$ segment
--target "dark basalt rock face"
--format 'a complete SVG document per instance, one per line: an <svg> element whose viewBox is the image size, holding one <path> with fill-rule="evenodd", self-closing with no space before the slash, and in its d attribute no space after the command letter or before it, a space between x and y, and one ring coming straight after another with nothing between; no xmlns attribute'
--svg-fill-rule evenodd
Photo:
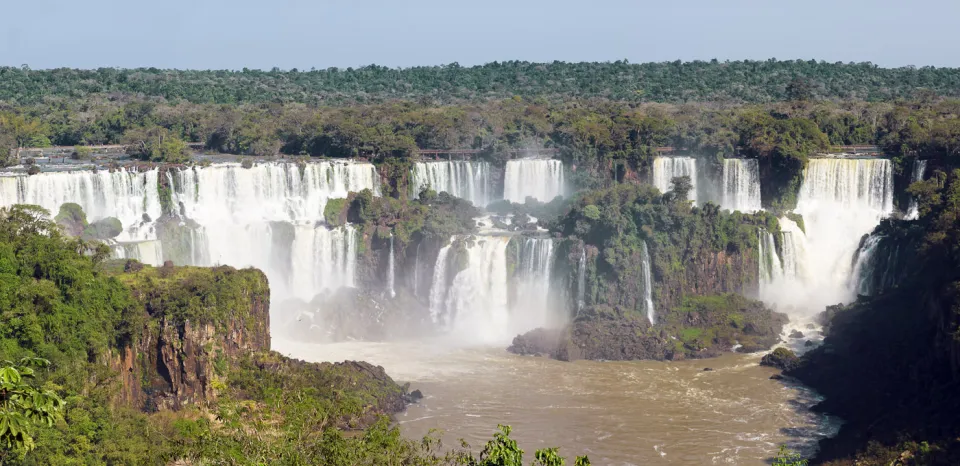
<svg viewBox="0 0 960 466"><path fill-rule="evenodd" d="M788 371L795 368L799 365L799 359L793 351L785 348L779 348L761 358L760 365L763 366L774 367L784 371Z"/></svg>

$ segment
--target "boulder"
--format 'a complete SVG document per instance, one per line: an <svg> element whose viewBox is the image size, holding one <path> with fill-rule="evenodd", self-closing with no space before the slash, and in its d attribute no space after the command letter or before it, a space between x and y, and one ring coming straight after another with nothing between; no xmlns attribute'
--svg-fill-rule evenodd
<svg viewBox="0 0 960 466"><path fill-rule="evenodd" d="M54 219L57 224L62 228L65 234L75 237L80 236L84 233L84 229L88 226L88 222L85 213L80 205L73 203L64 203L60 208L58 213Z"/></svg>
<svg viewBox="0 0 960 466"><path fill-rule="evenodd" d="M789 338L794 339L799 339L804 338L804 334L798 330L794 330L789 334Z"/></svg>
<svg viewBox="0 0 960 466"><path fill-rule="evenodd" d="M114 238L123 232L123 226L119 219L112 217L108 217L90 224L83 230L82 237L85 239L105 240Z"/></svg>
<svg viewBox="0 0 960 466"><path fill-rule="evenodd" d="M798 366L800 361L794 352L786 348L781 347L766 355L761 359L760 364L762 366L774 367L786 371L790 370Z"/></svg>

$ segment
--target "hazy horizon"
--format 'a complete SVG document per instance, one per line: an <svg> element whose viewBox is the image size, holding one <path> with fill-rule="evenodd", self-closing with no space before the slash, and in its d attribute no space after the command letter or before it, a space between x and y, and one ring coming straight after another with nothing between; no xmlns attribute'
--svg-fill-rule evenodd
<svg viewBox="0 0 960 466"><path fill-rule="evenodd" d="M818 0L797 4L774 4L749 0L734 0L722 4L701 0L672 4L610 0L586 4L569 0L514 2L494 0L480 4L454 4L432 0L418 0L401 4L379 1L359 5L341 1L315 2L288 0L264 4L250 0L167 1L161 6L132 4L115 0L68 1L64 0L38 0L7 5L8 17L22 20L9 23L0 37L0 66L29 66L34 69L119 67L211 70L345 68L376 64L393 68L451 64L471 66L497 61L564 62L611 62L625 59L633 63L681 61L796 59L836 62L870 62L885 68L912 66L960 67L960 38L953 31L952 19L960 16L960 2L925 0L907 4L885 0L877 2L862 0L841 3Z"/></svg>

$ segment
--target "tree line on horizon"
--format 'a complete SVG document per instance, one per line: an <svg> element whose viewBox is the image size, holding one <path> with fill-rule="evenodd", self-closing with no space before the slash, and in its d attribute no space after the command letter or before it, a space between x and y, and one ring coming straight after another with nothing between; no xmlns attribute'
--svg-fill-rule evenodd
<svg viewBox="0 0 960 466"><path fill-rule="evenodd" d="M433 104L483 101L518 96L525 98L539 97L552 101L598 98L629 102L702 102L763 103L794 99L798 90L818 99L884 101L915 98L927 93L960 98L960 68L915 67L883 68L871 63L831 63L813 60L714 61L670 62L632 64L625 60L612 62L542 63L507 61L467 67L456 64L399 68L371 65L357 68L310 70L197 70L100 68L93 70L68 69L32 70L28 67L0 67L0 100L23 106L61 98L77 99L96 94L119 94L155 97L173 101L228 104L275 102L317 105L348 105L407 100Z"/></svg>

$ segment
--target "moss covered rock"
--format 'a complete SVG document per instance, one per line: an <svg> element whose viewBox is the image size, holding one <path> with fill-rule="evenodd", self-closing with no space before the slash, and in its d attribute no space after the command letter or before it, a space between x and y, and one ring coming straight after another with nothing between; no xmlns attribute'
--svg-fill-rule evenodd
<svg viewBox="0 0 960 466"><path fill-rule="evenodd" d="M59 211L54 220L63 230L67 234L71 236L77 237L82 235L87 227L88 223L85 213L80 205L75 203L66 203L60 206Z"/></svg>
<svg viewBox="0 0 960 466"><path fill-rule="evenodd" d="M119 219L112 217L108 217L90 224L84 229L81 236L86 239L91 239L102 240L113 239L123 232L123 226Z"/></svg>

